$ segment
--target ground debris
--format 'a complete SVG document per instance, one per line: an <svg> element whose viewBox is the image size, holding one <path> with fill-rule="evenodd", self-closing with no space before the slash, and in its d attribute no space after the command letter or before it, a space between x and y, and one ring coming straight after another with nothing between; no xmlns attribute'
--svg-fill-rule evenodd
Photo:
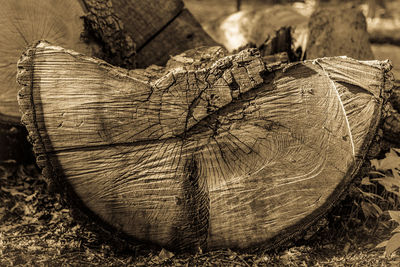
<svg viewBox="0 0 400 267"><path fill-rule="evenodd" d="M130 246L128 250L117 249L89 227L76 222L70 214L69 209L63 205L58 194L49 194L47 183L34 165L24 166L18 166L14 164L0 164L0 266L23 266L30 265L35 266L60 265L127 266L274 266L375 266L397 265L400 260L400 255L395 253L389 258L383 257L383 249L374 249L376 245L386 238L390 233L383 234L379 232L376 237L364 236L359 231L356 237L347 234L349 241L337 232L329 236L325 231L333 231L326 228L320 233L318 238L307 239L308 244L299 244L291 248L280 251L259 251L255 252L227 250L203 251L199 250L194 254L185 253L175 254L164 249L149 247L145 245ZM335 240L334 235L338 236Z"/></svg>

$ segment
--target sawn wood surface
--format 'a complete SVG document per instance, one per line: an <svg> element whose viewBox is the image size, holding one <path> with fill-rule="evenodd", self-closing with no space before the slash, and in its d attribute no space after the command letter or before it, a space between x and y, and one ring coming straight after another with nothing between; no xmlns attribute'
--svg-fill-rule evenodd
<svg viewBox="0 0 400 267"><path fill-rule="evenodd" d="M242 248L256 246L274 247L304 230L325 213L338 199L361 165L381 118L381 108L391 88L388 62L378 61L359 61L345 57L324 58L268 68L256 49L244 50L235 55L225 56L223 50L217 47L200 50L173 58L166 68L156 67L128 71L63 48L41 42L28 49L19 61L18 81L23 86L19 93L19 103L23 114L23 120L29 132L39 164L48 178L56 182L71 203L78 206L86 214L95 215L104 222L134 238L174 249Z"/></svg>
<svg viewBox="0 0 400 267"><path fill-rule="evenodd" d="M171 55L175 55L196 47L217 45L205 32L180 0L161 1L157 0L52 0L20 0L16 1L0 0L0 121L11 122L15 125L19 124L21 115L17 103L16 62L26 47L39 40L45 40L54 44L91 56L100 58L110 63L130 69L137 67L146 67L152 64L162 65L166 63Z"/></svg>

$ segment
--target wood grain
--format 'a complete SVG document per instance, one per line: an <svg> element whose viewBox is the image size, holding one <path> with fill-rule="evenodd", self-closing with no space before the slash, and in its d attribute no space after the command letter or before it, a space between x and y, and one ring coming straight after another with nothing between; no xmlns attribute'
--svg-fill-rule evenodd
<svg viewBox="0 0 400 267"><path fill-rule="evenodd" d="M135 49L138 49L137 63L139 67L148 66L152 64L165 64L171 56L199 46L217 44L204 31L200 25L184 7L183 2L179 0L158 1L154 0L143 1L109 0L56 0L52 1L42 0L24 0L18 1L0 0L0 79L3 83L0 87L0 114L15 124L19 124L20 114L17 102L16 64L20 55L26 47L39 40L44 40L92 56L100 58L112 64L130 69L136 68Z"/></svg>
<svg viewBox="0 0 400 267"><path fill-rule="evenodd" d="M18 80L23 87L19 93L19 104L24 113L23 120L30 134L39 165L43 167L45 175L59 183L69 200L85 207L108 224L140 240L148 241L172 249L242 248L256 245L274 247L298 234L322 216L337 200L362 163L380 120L382 106L391 88L388 63L379 61L359 61L344 57L326 58L286 65L269 72L256 49L248 49L234 55L224 57L216 47L197 53L188 53L173 60L167 68L154 67L144 70L127 71L63 48L41 42L27 50L19 62ZM195 66L202 53L207 59L203 67ZM219 54L214 61L208 55Z"/></svg>
<svg viewBox="0 0 400 267"><path fill-rule="evenodd" d="M181 0L170 0L166 1L152 0L119 0L117 1L113 0L113 8L118 11L119 16L126 26L130 35L134 37L138 49L141 49L151 39L158 33L162 31L164 27L176 18L185 6Z"/></svg>
<svg viewBox="0 0 400 267"><path fill-rule="evenodd" d="M143 68L149 66L150 64L163 65L167 62L170 57L182 53L186 50L203 46L214 46L218 44L203 30L201 26L193 16L187 9L183 9L169 24L166 24L162 31L155 33L142 47L138 47L136 60L137 66Z"/></svg>
<svg viewBox="0 0 400 267"><path fill-rule="evenodd" d="M17 84L15 79L17 70L17 61L24 49L33 42L44 39L62 46L84 53L90 54L89 50L90 48L81 41L80 35L84 30L82 17L85 13L83 8L78 1L72 1L56 0L52 1L42 0L22 0L18 1L0 0L0 55L0 79L1 83L0 92L0 114L11 116L11 121L19 121L20 115L19 108L17 102Z"/></svg>

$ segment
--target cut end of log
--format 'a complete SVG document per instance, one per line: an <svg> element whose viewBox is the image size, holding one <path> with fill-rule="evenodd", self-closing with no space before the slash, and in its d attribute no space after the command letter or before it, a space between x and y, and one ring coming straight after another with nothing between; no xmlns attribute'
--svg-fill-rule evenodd
<svg viewBox="0 0 400 267"><path fill-rule="evenodd" d="M40 0L36 1L30 0L13 1L1 0L0 21L0 80L2 81L0 89L0 114L13 117L19 121L20 115L17 102L17 97L18 86L15 80L16 72L16 64L19 57L26 47L32 43L40 39L46 39L59 45L85 53L90 54L91 47L83 42L80 38L80 34L84 31L82 18L84 11L79 1L66 1L60 0L50 1Z"/></svg>
<svg viewBox="0 0 400 267"><path fill-rule="evenodd" d="M40 42L26 51L19 62L18 80L22 87L19 93L19 103L23 114L23 121L29 132L39 164L48 178L55 181L64 195L75 207L134 238L150 242L172 249L244 248L254 246L275 247L297 236L327 212L337 201L362 164L382 116L382 107L390 91L389 62L371 61L359 61L345 57L325 58L268 68L256 49L249 49L230 56L223 56L217 48L184 54L171 61L170 67L127 71L65 49ZM215 55L215 60L209 60L202 66L193 66L202 55Z"/></svg>

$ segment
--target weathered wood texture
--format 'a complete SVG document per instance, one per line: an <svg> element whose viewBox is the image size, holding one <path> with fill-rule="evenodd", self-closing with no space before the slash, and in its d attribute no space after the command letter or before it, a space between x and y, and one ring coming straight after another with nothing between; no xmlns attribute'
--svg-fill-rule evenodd
<svg viewBox="0 0 400 267"><path fill-rule="evenodd" d="M42 0L26 0L16 1L0 0L0 113L6 122L20 128L20 114L17 102L16 65L18 59L25 47L38 40L46 40L58 45L100 58L112 64L130 69L134 68L136 64L135 55L135 42L138 42L139 53L137 57L137 66L147 66L151 64L165 64L170 56L201 45L212 45L216 44L203 30L197 22L184 7L182 1L178 0L159 1L155 0L142 1L110 0L56 0L52 1ZM6 147L12 149L12 144L25 142L24 137L19 135L8 134L1 139L10 140L11 136L24 138L20 140L13 140ZM8 131L6 126L1 133ZM4 154L15 155L10 151Z"/></svg>
<svg viewBox="0 0 400 267"><path fill-rule="evenodd" d="M27 159L33 158L31 148L26 140L26 132L20 122L21 115L17 102L17 93L18 89L16 81L17 62L20 55L27 46L40 39L45 39L59 45L90 55L105 59L109 62L127 67L132 67L134 55L134 45L132 39L125 33L121 22L114 14L110 1L98 0L56 0L52 1L42 0L20 0L16 1L0 0L0 122L0 140L1 158L26 162Z"/></svg>
<svg viewBox="0 0 400 267"><path fill-rule="evenodd" d="M137 43L137 65L141 67L153 64L165 64L171 55L176 55L194 47L217 44L204 31L190 13L185 9L182 0L170 0L166 1L150 0L145 1L137 0L130 1L124 0L71 0L67 1L59 0L50 1L42 0L26 0L16 1L0 0L1 9L0 14L0 114L8 116L13 122L18 123L20 116L16 99L17 87L15 79L16 71L16 62L25 47L41 39L82 53L100 58L112 64L130 69L135 68L135 43Z"/></svg>
<svg viewBox="0 0 400 267"><path fill-rule="evenodd" d="M327 211L339 197L360 166L380 121L382 106L391 88L388 63L379 61L358 61L345 57L327 58L284 65L272 72L268 72L257 50L249 49L225 58L222 49L214 48L175 57L166 69L155 67L144 70L126 70L113 67L101 61L42 42L28 49L19 62L18 80L23 87L19 93L19 104L24 113L23 118L31 137L38 162L47 177L56 181L69 200L97 215L101 220L133 237L173 249L217 248L224 247L242 248L257 245L273 247L303 231Z"/></svg>
<svg viewBox="0 0 400 267"><path fill-rule="evenodd" d="M168 60L171 55L175 55L196 47L203 46L212 46L217 44L202 28L189 11L184 8L184 3L180 0L171 0L167 1L151 0L144 1L140 0L113 0L114 9L118 11L118 15L125 24L125 28L131 36L133 36L137 45L137 57L136 59L137 67L146 67L151 64L164 65Z"/></svg>
<svg viewBox="0 0 400 267"><path fill-rule="evenodd" d="M101 53L94 55L112 64L131 69L135 67L135 44L133 40L134 36L132 35L124 29L124 22L120 18L120 13L125 9L114 8L112 3L117 3L121 0L74 0L76 1L80 1L84 6L87 12L84 17L85 32L82 33L86 39L94 39L101 47ZM127 25L135 28L135 24L131 25Z"/></svg>
<svg viewBox="0 0 400 267"><path fill-rule="evenodd" d="M118 14L122 20L127 26L131 35L135 37L135 41L139 49L145 46L148 41L153 38L155 34L159 33L180 14L184 7L182 0L170 0L166 1L150 0L145 1L139 0L113 0L113 7L118 10Z"/></svg>
<svg viewBox="0 0 400 267"><path fill-rule="evenodd" d="M18 89L16 81L17 63L18 59L25 48L33 42L40 39L44 39L65 47L87 54L91 55L90 47L79 38L84 29L82 18L85 14L84 10L78 1L72 1L56 0L52 1L40 0L22 0L18 1L0 0L0 84L0 114L9 116L7 120L18 124L20 117L19 108L17 102L17 93Z"/></svg>
<svg viewBox="0 0 400 267"><path fill-rule="evenodd" d="M352 8L324 7L315 11L312 15L309 22L310 33L306 53L307 58L310 59L321 57L347 55L359 59L372 59L374 58L368 38L365 18L360 9L354 7ZM400 117L399 110L400 103L399 90L396 86L392 96L389 100L391 104L386 107L387 115L381 126L384 139L388 141L393 145L400 145ZM378 56L383 59L385 54L379 54ZM387 52L385 58L391 57Z"/></svg>
<svg viewBox="0 0 400 267"><path fill-rule="evenodd" d="M183 9L177 16L158 33L153 35L142 47L138 47L136 60L137 64L137 67L146 67L150 64L163 65L167 62L171 55L176 55L190 49L202 46L214 46L218 44L203 30L201 26L187 9Z"/></svg>
<svg viewBox="0 0 400 267"><path fill-rule="evenodd" d="M343 6L344 7L334 6L330 7L322 7L316 10L311 16L309 20L309 34L307 43L306 54L307 59L312 59L329 56L346 56L358 59L374 59L374 58L369 41L365 18L361 10L355 7Z"/></svg>

